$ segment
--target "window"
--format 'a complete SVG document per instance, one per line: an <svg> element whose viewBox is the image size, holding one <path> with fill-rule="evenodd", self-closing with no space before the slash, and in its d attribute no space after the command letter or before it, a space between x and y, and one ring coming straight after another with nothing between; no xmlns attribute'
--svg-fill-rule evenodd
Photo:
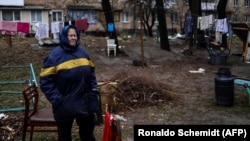
<svg viewBox="0 0 250 141"><path fill-rule="evenodd" d="M129 13L127 12L123 12L122 15L123 15L122 18L122 22L129 22Z"/></svg>
<svg viewBox="0 0 250 141"><path fill-rule="evenodd" d="M96 15L96 12L93 10L84 9L82 10L69 10L69 13L71 20L86 19L84 18L88 19L88 23L91 24L96 24L96 17L95 19Z"/></svg>
<svg viewBox="0 0 250 141"><path fill-rule="evenodd" d="M62 18L62 11L52 11L52 21L54 22L58 21L62 22L63 21Z"/></svg>
<svg viewBox="0 0 250 141"><path fill-rule="evenodd" d="M245 6L250 6L250 0L245 0Z"/></svg>
<svg viewBox="0 0 250 141"><path fill-rule="evenodd" d="M171 6L176 3L174 2L173 1L173 0L169 1L164 1L164 7L165 9L169 9L173 7Z"/></svg>
<svg viewBox="0 0 250 141"><path fill-rule="evenodd" d="M171 13L171 17L170 17L172 22L178 22L178 14L176 13Z"/></svg>
<svg viewBox="0 0 250 141"><path fill-rule="evenodd" d="M250 15L245 15L245 20L246 22L250 22Z"/></svg>
<svg viewBox="0 0 250 141"><path fill-rule="evenodd" d="M237 22L238 20L238 15L234 14L232 18L232 21Z"/></svg>
<svg viewBox="0 0 250 141"><path fill-rule="evenodd" d="M234 6L239 6L239 1L238 0L234 0Z"/></svg>
<svg viewBox="0 0 250 141"><path fill-rule="evenodd" d="M118 12L114 12L113 14L114 18L114 22L120 22L120 13Z"/></svg>
<svg viewBox="0 0 250 141"><path fill-rule="evenodd" d="M2 16L3 20L10 21L20 21L21 20L20 15L20 11L15 10L17 11L9 10L3 10L2 12Z"/></svg>
<svg viewBox="0 0 250 141"><path fill-rule="evenodd" d="M173 3L176 3L177 0L169 0Z"/></svg>
<svg viewBox="0 0 250 141"><path fill-rule="evenodd" d="M34 10L32 11L31 12L31 22L41 22L42 20L42 11L40 10Z"/></svg>

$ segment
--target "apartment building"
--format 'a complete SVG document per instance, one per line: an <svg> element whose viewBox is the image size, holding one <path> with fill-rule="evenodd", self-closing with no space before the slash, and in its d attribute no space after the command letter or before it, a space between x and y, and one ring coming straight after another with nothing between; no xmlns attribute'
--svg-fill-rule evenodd
<svg viewBox="0 0 250 141"><path fill-rule="evenodd" d="M94 33L105 32L106 28L106 24L104 15L101 4L101 0L88 0L84 1L76 0L41 0L37 1L33 0L2 0L0 3L0 20L21 21L25 22L29 22L31 26L31 32L34 32L34 28L36 23L41 22L45 22L49 24L56 21L63 23L67 21L72 21L77 20L83 18L87 18L89 23L89 28L85 31L88 33ZM114 20L116 28L117 34L129 34L138 29L140 29L139 14L139 7L136 0L130 4L128 0L111 0L110 2L112 10L109 12L112 12L114 16ZM168 0L164 2L164 8L166 12L166 23L168 29L175 29L179 32L181 32L183 28L185 17L185 15L189 9L188 4L188 0ZM229 21L246 22L250 22L250 0L228 0L227 10ZM219 0L202 0L201 6L202 10L202 15L214 14L212 15L216 20L217 14L217 4ZM144 6L149 6L154 9L154 2L150 6L146 1Z"/></svg>
<svg viewBox="0 0 250 141"><path fill-rule="evenodd" d="M250 22L250 0L228 0L228 7L227 12L228 10L229 14L230 21L235 22Z"/></svg>

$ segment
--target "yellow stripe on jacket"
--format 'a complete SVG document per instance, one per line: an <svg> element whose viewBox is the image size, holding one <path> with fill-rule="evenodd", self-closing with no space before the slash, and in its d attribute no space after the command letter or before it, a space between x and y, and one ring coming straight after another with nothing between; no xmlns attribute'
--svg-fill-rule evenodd
<svg viewBox="0 0 250 141"><path fill-rule="evenodd" d="M79 59L70 60L62 63L56 66L54 66L47 68L42 68L41 71L40 75L41 77L53 74L57 74L59 71L63 70L67 70L78 67L83 66L87 66L94 67L94 65L92 61L85 58L77 58Z"/></svg>

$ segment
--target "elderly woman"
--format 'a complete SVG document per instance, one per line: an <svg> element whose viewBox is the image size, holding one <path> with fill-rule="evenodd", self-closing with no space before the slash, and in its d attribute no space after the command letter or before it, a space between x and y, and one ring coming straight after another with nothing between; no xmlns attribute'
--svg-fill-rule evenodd
<svg viewBox="0 0 250 141"><path fill-rule="evenodd" d="M80 35L78 29L72 25L68 25L63 28L60 33L60 45L53 49L44 60L40 75L40 87L42 91L46 97L52 105L54 117L57 123L58 128L59 132L59 141L72 141L71 132L74 119L79 127L79 134L81 141L85 140L88 141L96 141L93 133L95 125L95 117L93 111L89 111L87 104L89 102L93 102L88 99L88 102L86 95L90 93L97 96L96 97L98 100L97 93L97 83L94 69L94 65L89 56L86 52L80 45Z"/></svg>

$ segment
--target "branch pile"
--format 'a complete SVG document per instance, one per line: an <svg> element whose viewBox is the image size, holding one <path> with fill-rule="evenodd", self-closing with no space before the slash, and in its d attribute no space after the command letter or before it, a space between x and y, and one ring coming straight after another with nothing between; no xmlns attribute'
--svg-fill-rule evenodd
<svg viewBox="0 0 250 141"><path fill-rule="evenodd" d="M136 108L140 108L150 106L158 105L173 99L172 91L169 87L169 86L162 84L159 82L155 82L144 77L140 77L132 76L134 77L130 77L123 80L118 83L118 92L116 95L116 109L119 110L125 110L127 109L132 110Z"/></svg>
<svg viewBox="0 0 250 141"><path fill-rule="evenodd" d="M22 133L22 121L23 113L21 112L14 113L16 114L10 113L11 114L1 116L0 121L0 140L5 141L9 140L10 141L14 140L12 141L18 140Z"/></svg>

